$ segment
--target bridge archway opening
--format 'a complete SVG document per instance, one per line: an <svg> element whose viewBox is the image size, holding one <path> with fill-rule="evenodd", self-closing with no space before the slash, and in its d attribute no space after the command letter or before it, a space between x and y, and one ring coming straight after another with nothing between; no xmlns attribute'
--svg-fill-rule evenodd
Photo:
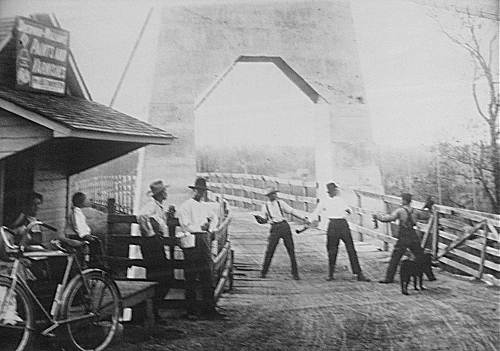
<svg viewBox="0 0 500 351"><path fill-rule="evenodd" d="M285 178L300 178L306 180L316 180L326 177L324 169L330 168L329 148L325 145L329 144L329 112L325 107L328 103L291 67L281 57L257 56L240 56L209 88L198 101L195 108L195 143L198 172L219 172L260 174Z"/></svg>

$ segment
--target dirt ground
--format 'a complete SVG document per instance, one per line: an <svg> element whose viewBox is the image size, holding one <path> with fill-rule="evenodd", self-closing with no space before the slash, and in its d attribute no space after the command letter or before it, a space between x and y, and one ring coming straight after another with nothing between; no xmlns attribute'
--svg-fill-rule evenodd
<svg viewBox="0 0 500 351"><path fill-rule="evenodd" d="M344 350L500 350L500 315L499 311L500 293L498 289L435 269L437 281L424 283L428 289L422 292L411 289L409 296L402 295L398 284L383 285L376 282L383 277L390 253L378 250L376 242L356 242L363 271L373 282L364 283L356 282L351 274L345 249L341 243L335 281L325 281L327 264L324 233L308 231L294 237L301 278L299 282L291 279L289 261L283 245L279 244L267 279L258 278L267 238L267 227L257 225L247 213L238 210L230 228L236 263L235 289L219 301L220 308L229 318L225 321L186 321L179 316L170 318L171 323L146 330L140 326L126 326L123 341L109 349L114 351L159 350ZM174 329L183 330L186 334L180 334Z"/></svg>

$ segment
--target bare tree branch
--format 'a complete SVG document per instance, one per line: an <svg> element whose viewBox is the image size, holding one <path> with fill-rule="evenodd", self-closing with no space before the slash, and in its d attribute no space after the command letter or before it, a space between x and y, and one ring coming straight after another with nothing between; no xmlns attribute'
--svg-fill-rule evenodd
<svg viewBox="0 0 500 351"><path fill-rule="evenodd" d="M472 93L474 102L477 110L479 114L484 120L487 124L488 123L490 122L489 118L485 115L481 109L478 99L476 89L476 81L474 80L472 84Z"/></svg>
<svg viewBox="0 0 500 351"><path fill-rule="evenodd" d="M494 49L494 45L496 42L497 38L497 34L495 34L492 38L489 43L489 56L488 63L489 67L492 67L493 59L495 53Z"/></svg>
<svg viewBox="0 0 500 351"><path fill-rule="evenodd" d="M484 176L482 171L480 168L480 173L481 177L479 179L483 187L483 189L489 200L493 206L495 208L497 204L496 200L491 191L487 180Z"/></svg>

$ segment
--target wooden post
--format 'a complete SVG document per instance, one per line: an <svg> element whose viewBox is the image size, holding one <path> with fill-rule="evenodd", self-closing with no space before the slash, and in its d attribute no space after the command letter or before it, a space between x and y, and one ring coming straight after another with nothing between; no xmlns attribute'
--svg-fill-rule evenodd
<svg viewBox="0 0 500 351"><path fill-rule="evenodd" d="M386 222L385 224L384 222L384 233L389 236L392 236L392 230L391 232L390 222ZM385 213L389 213L390 211L389 204L386 200L382 200L384 201ZM389 249L389 245L387 241L383 241L383 251L388 251Z"/></svg>
<svg viewBox="0 0 500 351"><path fill-rule="evenodd" d="M431 249L433 258L437 258L438 252L439 232L439 213L437 209L433 209L434 225L433 230L432 245Z"/></svg>
<svg viewBox="0 0 500 351"><path fill-rule="evenodd" d="M107 228L107 232L105 236L104 237L104 250L106 255L109 255L109 249L110 247L109 238L113 233L113 224L108 221ZM109 219L109 215L114 214L116 206L114 198L110 198L108 199L107 200L107 210L108 212L107 215Z"/></svg>
<svg viewBox="0 0 500 351"><path fill-rule="evenodd" d="M428 237L430 233L433 228L434 222L434 216L432 213L431 215L428 222L428 227L423 236L421 244L422 248L426 249L425 248L428 238Z"/></svg>
<svg viewBox="0 0 500 351"><path fill-rule="evenodd" d="M483 227L482 225L484 236L484 241L483 246L481 251L480 264L479 266L477 279L481 280L483 275L484 269L484 265L486 256L486 252L488 239L488 233L489 231L488 226L486 222L484 222Z"/></svg>
<svg viewBox="0 0 500 351"><path fill-rule="evenodd" d="M361 211L362 207L362 199L361 195L357 192L356 191L357 200L357 204L358 210L357 210L359 218L359 226L363 227L363 215ZM361 231L359 231L358 234L358 238L361 243L364 240L363 235Z"/></svg>
<svg viewBox="0 0 500 351"><path fill-rule="evenodd" d="M5 184L4 186L5 180L5 168L4 164L5 164L3 160L0 160L0 225L3 225L4 205L4 190Z"/></svg>

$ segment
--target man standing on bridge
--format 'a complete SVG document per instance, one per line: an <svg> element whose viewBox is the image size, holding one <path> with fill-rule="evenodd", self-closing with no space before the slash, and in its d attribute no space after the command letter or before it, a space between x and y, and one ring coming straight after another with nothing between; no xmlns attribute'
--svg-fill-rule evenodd
<svg viewBox="0 0 500 351"><path fill-rule="evenodd" d="M411 207L412 195L408 193L404 193L401 195L402 201L402 206L394 211L392 214L382 215L374 214L373 219L383 222L391 222L399 219L399 234L398 239L394 247L386 274L385 279L380 281L380 283L393 283L394 278L400 259L407 249L410 249L415 256L417 261L424 253L424 251L420 244L420 241L414 227L418 219L428 219L429 215L430 214L419 211L414 211L412 207Z"/></svg>
<svg viewBox="0 0 500 351"><path fill-rule="evenodd" d="M329 219L327 234L327 247L329 263L329 272L327 280L330 281L334 280L334 273L338 250L340 240L344 241L353 273L357 276L357 281L370 281L362 272L357 255L348 223L346 219L347 215L352 213L344 199L338 196L338 188L336 184L332 182L326 185L328 194L330 198L323 203L319 203L312 215L313 222L317 222L319 216Z"/></svg>
<svg viewBox="0 0 500 351"><path fill-rule="evenodd" d="M203 201L208 190L205 178L196 178L194 186L189 186L194 192L193 197L182 204L179 210L179 222L183 231L193 240L193 245L181 245L184 255L184 268L186 289L185 294L188 315L188 319L195 319L196 287L196 279L198 278L201 288L203 303L201 314L209 319L223 319L225 316L217 312L214 297L214 293L212 277L212 269L213 263L211 251L211 243L213 233L217 224L217 219L215 214L208 204Z"/></svg>
<svg viewBox="0 0 500 351"><path fill-rule="evenodd" d="M266 196L270 199L262 207L262 217L266 219L271 225L270 230L270 234L268 238L268 243L265 255L263 266L260 277L265 278L267 273L273 256L280 239L283 239L284 244L290 258L291 264L291 268L293 279L298 280L300 279L298 271L292 234L290 226L284 216L284 212L307 221L307 218L302 216L285 202L277 199L277 190L272 188L271 188L266 191Z"/></svg>

